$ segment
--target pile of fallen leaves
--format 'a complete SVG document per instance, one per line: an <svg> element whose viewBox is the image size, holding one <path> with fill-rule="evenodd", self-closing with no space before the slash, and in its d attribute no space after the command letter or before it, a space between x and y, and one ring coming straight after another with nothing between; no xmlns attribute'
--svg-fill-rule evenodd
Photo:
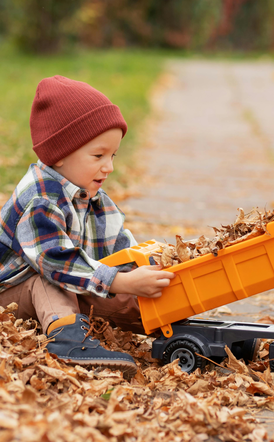
<svg viewBox="0 0 274 442"><path fill-rule="evenodd" d="M17 306L13 304L0 309L0 442L20 441L37 442L121 442L184 441L199 442L216 435L223 441L248 441L259 442L266 439L266 431L258 425L252 413L264 407L274 411L274 380L268 365L268 342L264 342L261 349L261 359L248 366L234 357L228 349L228 358L222 367L211 367L202 374L199 369L190 375L181 371L176 361L164 367L150 357L151 339L108 327L101 328L100 339L107 348L128 352L133 355L139 368L136 376L127 382L120 371L88 369L78 366L69 366L47 352L45 348L47 341L35 321L16 320L12 312Z"/></svg>
<svg viewBox="0 0 274 442"><path fill-rule="evenodd" d="M234 223L230 225L222 226L219 228L213 227L215 234L214 238L210 239L202 235L196 240L188 241L184 241L180 235L176 235L176 244L174 245L168 244L160 245L160 251L151 254L157 264L161 264L165 268L174 265L211 253L215 256L218 256L218 251L225 248L258 236L267 233L267 224L274 220L274 210L261 212L255 209L245 215L243 208L238 208L239 213Z"/></svg>

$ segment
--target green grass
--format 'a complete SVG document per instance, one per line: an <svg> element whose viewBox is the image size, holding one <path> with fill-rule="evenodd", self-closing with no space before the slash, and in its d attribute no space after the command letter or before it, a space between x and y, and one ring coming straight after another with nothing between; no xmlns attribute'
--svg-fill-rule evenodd
<svg viewBox="0 0 274 442"><path fill-rule="evenodd" d="M161 71L163 62L166 56L158 52L134 50L111 50L107 51L99 50L88 51L84 50L64 55L38 56L25 55L8 51L0 50L1 63L0 78L0 193L10 196L15 186L26 172L30 163L36 162L37 158L32 149L32 144L29 126L29 119L31 107L37 85L43 78L59 74L76 80L85 81L105 94L111 101L119 106L128 124L129 130L122 143L116 163L116 170L112 178L122 180L121 174L122 164L132 164L132 155L137 144L138 134L142 129L142 123L149 110L148 93Z"/></svg>

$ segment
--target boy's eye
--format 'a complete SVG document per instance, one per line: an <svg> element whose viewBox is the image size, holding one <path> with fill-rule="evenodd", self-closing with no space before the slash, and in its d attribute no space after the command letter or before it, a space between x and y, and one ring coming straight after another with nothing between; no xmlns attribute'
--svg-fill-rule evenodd
<svg viewBox="0 0 274 442"><path fill-rule="evenodd" d="M101 158L104 156L102 154L93 155L97 158ZM113 158L117 155L115 154L113 154L112 157Z"/></svg>

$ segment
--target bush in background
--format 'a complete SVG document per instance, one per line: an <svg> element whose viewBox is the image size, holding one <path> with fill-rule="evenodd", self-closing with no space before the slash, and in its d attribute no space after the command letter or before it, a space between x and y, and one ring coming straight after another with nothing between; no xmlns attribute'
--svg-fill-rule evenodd
<svg viewBox="0 0 274 442"><path fill-rule="evenodd" d="M9 0L0 0L1 7L1 12L0 32L7 37L20 49L36 53L55 52L62 48L62 43L70 37L63 28L63 23L67 18L72 16L81 6L81 0Z"/></svg>
<svg viewBox="0 0 274 442"><path fill-rule="evenodd" d="M113 0L0 0L0 32L3 38L11 39L19 48L34 52L51 52L61 50L70 43L78 42L89 47L130 47L173 48L198 51L233 49L250 50L272 50L274 41L274 0Z"/></svg>

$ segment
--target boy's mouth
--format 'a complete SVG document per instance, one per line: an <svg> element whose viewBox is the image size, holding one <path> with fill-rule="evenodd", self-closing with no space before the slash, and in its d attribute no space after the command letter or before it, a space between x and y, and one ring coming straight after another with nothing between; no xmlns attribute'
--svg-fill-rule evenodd
<svg viewBox="0 0 274 442"><path fill-rule="evenodd" d="M94 180L95 182L102 185L105 180L106 179L102 179L98 180Z"/></svg>

